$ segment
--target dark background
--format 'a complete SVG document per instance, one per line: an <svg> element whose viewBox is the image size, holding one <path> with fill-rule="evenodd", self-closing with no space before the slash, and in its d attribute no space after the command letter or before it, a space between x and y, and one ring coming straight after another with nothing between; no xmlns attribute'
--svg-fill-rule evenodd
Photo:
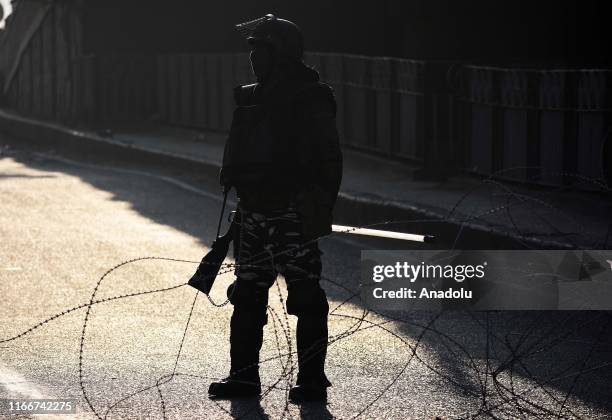
<svg viewBox="0 0 612 420"><path fill-rule="evenodd" d="M303 28L307 52L304 61L318 70L322 79L333 87L338 105L338 127L344 147L421 166L427 179L444 179L448 173L471 173L536 184L592 188L578 179L610 178L612 163L612 73L608 37L612 31L604 2L500 0L434 0L332 1L228 0L222 1L168 0L17 0L0 37L0 104L21 114L79 126L155 121L166 125L225 132L230 126L233 108L231 92L234 86L252 81L247 44L233 25L271 13L294 21Z"/></svg>
<svg viewBox="0 0 612 420"><path fill-rule="evenodd" d="M84 6L85 48L89 51L210 52L245 51L245 43L233 28L233 24L271 13L294 21L303 28L307 50L423 59L466 60L475 62L511 65L559 66L596 65L610 62L609 45L611 26L603 5L594 2L534 0L493 1L417 0L352 1L346 0L285 1L275 0L175 1L147 0L90 0Z"/></svg>

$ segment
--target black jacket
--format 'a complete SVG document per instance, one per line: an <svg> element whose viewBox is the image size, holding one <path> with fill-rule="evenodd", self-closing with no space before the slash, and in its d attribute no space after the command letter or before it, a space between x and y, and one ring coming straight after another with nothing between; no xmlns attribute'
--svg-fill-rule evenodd
<svg viewBox="0 0 612 420"><path fill-rule="evenodd" d="M336 104L331 87L319 81L318 72L300 64L274 84L262 85L257 84L238 86L234 91L236 106L231 131L226 143L220 182L227 187L234 186L240 198L241 206L256 211L284 207L292 201L296 202L303 221L305 237L312 238L324 235L331 231L331 213L336 200L342 177L342 158L336 126Z"/></svg>

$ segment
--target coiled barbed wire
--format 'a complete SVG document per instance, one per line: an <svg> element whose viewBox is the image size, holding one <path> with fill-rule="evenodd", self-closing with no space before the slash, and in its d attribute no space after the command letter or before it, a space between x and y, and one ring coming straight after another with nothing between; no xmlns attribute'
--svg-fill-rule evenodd
<svg viewBox="0 0 612 420"><path fill-rule="evenodd" d="M435 313L429 322L423 324L375 311L364 307L360 316L337 313L339 309L359 296L359 292L322 275L321 280L343 289L349 296L330 311L330 316L353 320L353 324L338 334L328 337L329 346L367 329L376 329L395 338L410 349L408 360L390 382L352 418L358 418L374 405L401 377L414 358L429 370L470 395L476 396L472 390L419 356L417 350L426 334L434 334L441 340L441 344L453 354L452 346L458 348L466 362L477 375L480 386L481 405L476 413L465 413L465 417L489 416L496 419L495 410L505 413L505 406L512 405L521 415L548 416L562 419L566 410L572 417L580 417L566 406L576 382L582 374L612 366L612 364L602 364L593 368L585 365L600 341L593 342L586 357L582 360L581 370L572 373L567 370L545 381L533 380L537 383L528 390L516 391L513 380L515 364L527 371L524 360L528 357L556 346L585 325L607 319L607 323L600 328L600 336L611 324L610 314L603 313L553 339L544 342L554 333L553 328L525 348L521 348L529 337L530 329L521 334L517 343L513 344L506 338L497 337L491 330L488 311L486 315L485 326L481 326L486 332L486 361L484 380L480 380L481 370L469 351L456 340L434 327L443 312ZM0 344L18 340L54 320L81 309L86 309L82 330L79 352L79 384L86 403L97 418L104 419L121 403L145 391L155 388L159 398L162 418L166 418L166 403L160 387L178 376L206 379L214 379L177 371L178 363L199 292L195 293L176 357L172 373L159 377L154 384L129 394L110 405L102 415L92 404L85 388L83 379L84 349L87 325L92 307L117 300L174 290L188 284L184 283L167 287L117 295L96 300L96 295L102 281L113 272L135 262L157 260L193 264L201 262L175 258L148 256L131 259L120 263L109 269L98 279L88 303L83 303L60 312L11 337L0 340ZM269 305L267 310L271 315L277 355L263 360L259 363L265 363L278 360L282 368L278 379L263 391L260 400L264 398L274 389L285 390L285 405L282 416L290 416L287 394L289 386L281 386L282 381L290 385L296 366L293 360L295 352L292 347L290 327L280 286L277 281L277 291L283 311L280 315ZM549 383L562 379L568 375L574 380L561 402L544 387ZM413 344L384 325L392 322L410 325L421 330ZM490 364L489 350L492 342L502 343L511 354L494 369ZM443 223L453 214L466 194L453 208L445 220L428 219L395 221L389 220L370 224L362 227L387 226L397 224L424 222ZM527 394L534 390L539 390L558 403L557 410L552 410L528 398ZM481 214L466 217L463 224L508 209L518 203L510 201ZM501 401L494 404L489 404L487 384L490 380ZM219 275L232 272L239 264L232 263L223 263ZM220 304L207 295L209 303L216 308L227 305L228 299ZM383 317L384 321L376 322L366 319L370 313ZM509 385L504 384L500 379L504 373L508 374ZM231 412L214 400L219 409L232 416ZM523 202L522 197L509 191L509 197L519 198L519 205ZM281 339L285 342L288 351L282 352ZM275 255L263 256L261 262ZM528 373L527 377L535 379L535 375ZM547 204L536 200L535 204ZM474 313L466 312L475 319ZM494 181L486 180L499 187ZM517 228L518 238L522 236ZM254 406L249 412L258 408Z"/></svg>

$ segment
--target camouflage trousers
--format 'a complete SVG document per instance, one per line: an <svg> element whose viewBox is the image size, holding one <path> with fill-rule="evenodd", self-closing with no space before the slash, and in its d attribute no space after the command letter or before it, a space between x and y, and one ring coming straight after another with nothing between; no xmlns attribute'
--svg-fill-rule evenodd
<svg viewBox="0 0 612 420"><path fill-rule="evenodd" d="M231 355L231 376L246 380L259 381L258 363L260 350L263 342L263 328L267 321L268 294L278 275L282 275L286 281L288 293L286 304L287 312L298 317L296 336L298 356L298 384L315 383L330 386L324 372L328 333L327 322L329 307L325 293L319 284L321 272L321 254L316 241L304 242L302 235L302 222L294 207L263 212L254 212L239 208L237 216L240 227L238 235L234 240L234 255L237 262L236 280L228 290L228 296L234 307L231 322L230 347Z"/></svg>

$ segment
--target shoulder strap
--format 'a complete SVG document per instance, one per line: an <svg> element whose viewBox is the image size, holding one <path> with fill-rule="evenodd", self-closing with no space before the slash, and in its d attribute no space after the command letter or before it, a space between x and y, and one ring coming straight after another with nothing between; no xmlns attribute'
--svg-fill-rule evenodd
<svg viewBox="0 0 612 420"><path fill-rule="evenodd" d="M234 100L237 106L245 106L250 104L253 93L258 83L236 86L234 89Z"/></svg>
<svg viewBox="0 0 612 420"><path fill-rule="evenodd" d="M224 188L223 195L223 201L221 210L219 218L216 236L217 240L220 236L220 231L224 213L227 201L227 197L229 192L229 188Z"/></svg>

